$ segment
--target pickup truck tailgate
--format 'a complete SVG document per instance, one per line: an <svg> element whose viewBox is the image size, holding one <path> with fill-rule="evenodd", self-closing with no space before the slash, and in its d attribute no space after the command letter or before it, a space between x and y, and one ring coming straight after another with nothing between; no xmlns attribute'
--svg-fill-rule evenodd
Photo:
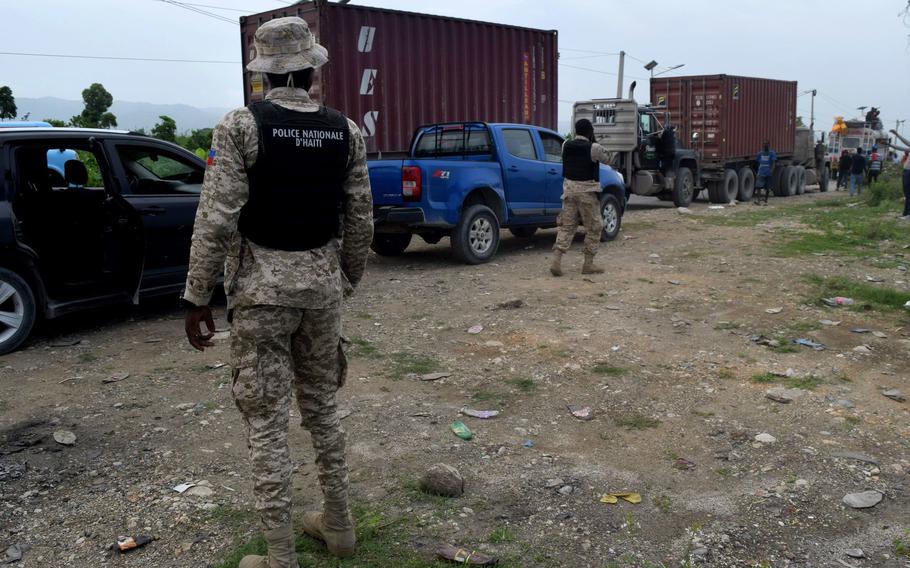
<svg viewBox="0 0 910 568"><path fill-rule="evenodd" d="M400 206L405 204L401 191L401 172L403 165L403 160L390 160L369 160L368 166L374 206Z"/></svg>

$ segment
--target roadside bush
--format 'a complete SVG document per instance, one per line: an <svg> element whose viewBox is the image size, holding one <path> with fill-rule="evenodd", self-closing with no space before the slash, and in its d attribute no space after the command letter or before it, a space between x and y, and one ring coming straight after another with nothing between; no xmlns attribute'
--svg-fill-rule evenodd
<svg viewBox="0 0 910 568"><path fill-rule="evenodd" d="M863 194L866 202L869 206L876 207L887 202L899 202L903 200L902 184L901 177L901 170L893 167L887 167L880 176L878 181L864 188Z"/></svg>

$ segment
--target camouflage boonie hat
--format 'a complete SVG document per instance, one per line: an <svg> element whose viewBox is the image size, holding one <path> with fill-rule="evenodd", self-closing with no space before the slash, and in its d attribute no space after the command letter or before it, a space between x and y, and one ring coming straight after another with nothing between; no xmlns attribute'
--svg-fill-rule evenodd
<svg viewBox="0 0 910 568"><path fill-rule="evenodd" d="M272 20L259 27L254 36L255 58L250 61L246 67L248 71L278 74L285 74L295 71L320 67L328 62L327 50L316 42L306 22L298 17L285 17Z"/></svg>

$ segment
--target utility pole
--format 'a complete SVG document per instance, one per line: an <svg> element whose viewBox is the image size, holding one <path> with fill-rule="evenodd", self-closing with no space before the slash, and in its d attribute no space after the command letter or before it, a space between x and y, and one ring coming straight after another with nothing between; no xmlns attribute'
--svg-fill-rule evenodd
<svg viewBox="0 0 910 568"><path fill-rule="evenodd" d="M814 141L814 103L817 92L814 88L811 92L812 97L811 99L810 122L810 130L812 133L813 139Z"/></svg>
<svg viewBox="0 0 910 568"><path fill-rule="evenodd" d="M624 61L626 53L624 51L620 51L619 58L618 82L617 85L617 93L616 98L622 98L623 92Z"/></svg>

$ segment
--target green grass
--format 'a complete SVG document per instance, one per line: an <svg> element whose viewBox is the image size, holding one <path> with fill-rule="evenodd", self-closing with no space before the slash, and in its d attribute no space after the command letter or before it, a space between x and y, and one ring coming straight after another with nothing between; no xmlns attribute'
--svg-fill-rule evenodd
<svg viewBox="0 0 910 568"><path fill-rule="evenodd" d="M779 337L774 338L777 340L779 344L775 346L769 346L768 348L772 351L776 353L780 353L784 354L789 353L795 353L799 351L799 347L789 341L789 340Z"/></svg>
<svg viewBox="0 0 910 568"><path fill-rule="evenodd" d="M515 541L515 536L509 527L500 527L493 530L488 537L488 541L493 544L507 543Z"/></svg>
<svg viewBox="0 0 910 568"><path fill-rule="evenodd" d="M657 226L657 222L647 221L632 221L628 222L624 222L622 225L623 230L633 231L640 230L656 228Z"/></svg>
<svg viewBox="0 0 910 568"><path fill-rule="evenodd" d="M905 530L903 537L896 537L892 543L895 556L900 557L910 557L910 530Z"/></svg>
<svg viewBox="0 0 910 568"><path fill-rule="evenodd" d="M726 477L730 475L732 471L728 468L719 468L715 470L716 474L722 477Z"/></svg>
<svg viewBox="0 0 910 568"><path fill-rule="evenodd" d="M354 557L342 560L329 556L321 543L304 536L298 537L296 544L300 568L440 568L453 566L453 564L435 560L429 560L409 543L413 537L413 529L408 519L390 519L379 513L369 510L359 510L356 514L358 545L357 552ZM236 568L242 557L248 554L266 554L266 544L262 537L258 537L237 547L220 562L214 564L214 568ZM509 561L498 564L503 568L518 568L519 564L514 564Z"/></svg>
<svg viewBox="0 0 910 568"><path fill-rule="evenodd" d="M592 371L597 374L612 376L620 376L625 375L628 371L627 369L620 367L603 364L597 364L593 367Z"/></svg>
<svg viewBox="0 0 910 568"><path fill-rule="evenodd" d="M481 402L486 401L493 400L497 395L489 391L481 390L474 392L471 396L472 400Z"/></svg>
<svg viewBox="0 0 910 568"><path fill-rule="evenodd" d="M526 378L511 378L506 380L506 382L512 385L521 391L526 393L531 392L536 389L536 383L532 379Z"/></svg>
<svg viewBox="0 0 910 568"><path fill-rule="evenodd" d="M890 288L854 281L844 277L836 277L826 278L816 275L806 275L805 279L812 287L813 300L820 303L822 298L841 296L853 298L855 302L853 309L862 309L865 304L873 309L884 312L902 311L905 303L910 300L910 293L900 291Z"/></svg>
<svg viewBox="0 0 910 568"><path fill-rule="evenodd" d="M849 416L845 416L845 428L847 431L851 431L857 426L862 423L862 418L858 416L847 415Z"/></svg>
<svg viewBox="0 0 910 568"><path fill-rule="evenodd" d="M98 358L95 354L91 353L81 353L78 357L79 363L90 363L94 362L98 360Z"/></svg>
<svg viewBox="0 0 910 568"><path fill-rule="evenodd" d="M440 371L442 367L437 360L425 356L408 353L396 353L391 356L392 361L388 370L392 378L400 379L405 377L410 374L415 374L420 375Z"/></svg>
<svg viewBox="0 0 910 568"><path fill-rule="evenodd" d="M732 380L736 378L735 374L732 370L728 369L721 369L718 373L718 378L725 380Z"/></svg>
<svg viewBox="0 0 910 568"><path fill-rule="evenodd" d="M652 500L655 506L659 510L664 514L669 514L672 502L670 497L666 495L658 495L654 497L653 496Z"/></svg>
<svg viewBox="0 0 910 568"><path fill-rule="evenodd" d="M813 375L808 375L800 377L780 377L767 372L762 374L752 375L751 382L761 384L779 384L790 388L808 390L814 390L826 382L822 379Z"/></svg>
<svg viewBox="0 0 910 568"><path fill-rule="evenodd" d="M662 423L658 420L638 413L634 413L614 418L614 423L618 426L623 428L629 431L634 430L643 430L657 427Z"/></svg>
<svg viewBox="0 0 910 568"><path fill-rule="evenodd" d="M376 359L383 358L378 348L367 340L360 337L352 337L350 341L350 347L349 354L354 358L359 358Z"/></svg>
<svg viewBox="0 0 910 568"><path fill-rule="evenodd" d="M734 330L739 328L740 324L736 322L729 322L723 321L725 322L719 322L714 326L714 330L721 330L719 331L728 330Z"/></svg>
<svg viewBox="0 0 910 568"><path fill-rule="evenodd" d="M240 509L225 505L223 505L209 511L203 512L200 518L205 521L215 522L221 525L239 528L244 528L255 525L258 521L258 515L251 509Z"/></svg>

